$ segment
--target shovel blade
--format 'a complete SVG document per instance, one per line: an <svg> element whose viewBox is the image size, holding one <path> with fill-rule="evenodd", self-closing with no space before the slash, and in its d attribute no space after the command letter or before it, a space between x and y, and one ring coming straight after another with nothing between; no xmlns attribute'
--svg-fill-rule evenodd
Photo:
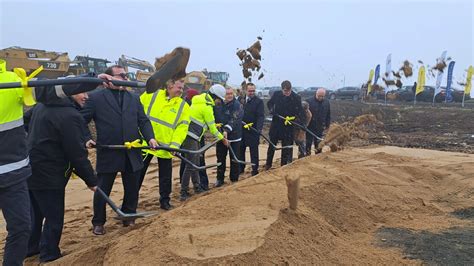
<svg viewBox="0 0 474 266"><path fill-rule="evenodd" d="M171 79L178 79L186 77L186 67L188 63L190 55L190 50L187 48L180 47L176 48L170 53L156 60L155 65L157 71L147 80L146 85L146 93L153 93L159 89L165 88L166 82Z"/></svg>
<svg viewBox="0 0 474 266"><path fill-rule="evenodd" d="M159 213L157 212L143 212L139 213L126 213L117 215L114 219L122 221L131 221L135 220L139 218L145 218L157 215Z"/></svg>

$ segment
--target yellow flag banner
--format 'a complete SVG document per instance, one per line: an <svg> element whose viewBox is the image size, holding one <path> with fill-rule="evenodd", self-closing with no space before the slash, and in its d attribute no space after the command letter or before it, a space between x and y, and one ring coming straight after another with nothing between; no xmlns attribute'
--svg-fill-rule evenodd
<svg viewBox="0 0 474 266"><path fill-rule="evenodd" d="M473 66L469 66L467 74L466 84L464 92L466 95L470 95L471 90L472 86L472 77L474 73L474 69Z"/></svg>
<svg viewBox="0 0 474 266"><path fill-rule="evenodd" d="M421 66L419 70L418 77L417 85L416 90L416 95L424 91L425 81L426 76L425 73L425 67L423 66Z"/></svg>
<svg viewBox="0 0 474 266"><path fill-rule="evenodd" d="M368 85L367 94L368 96L372 91L372 80L374 76L374 71L375 70L371 69L369 75Z"/></svg>

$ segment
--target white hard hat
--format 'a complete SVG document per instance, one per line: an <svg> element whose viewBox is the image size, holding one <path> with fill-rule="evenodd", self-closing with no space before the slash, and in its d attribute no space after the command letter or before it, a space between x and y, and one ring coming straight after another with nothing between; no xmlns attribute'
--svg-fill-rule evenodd
<svg viewBox="0 0 474 266"><path fill-rule="evenodd" d="M214 84L216 85L212 85L209 90L209 93L211 93L215 95L220 98L220 99L225 100L226 90L223 86L219 84Z"/></svg>

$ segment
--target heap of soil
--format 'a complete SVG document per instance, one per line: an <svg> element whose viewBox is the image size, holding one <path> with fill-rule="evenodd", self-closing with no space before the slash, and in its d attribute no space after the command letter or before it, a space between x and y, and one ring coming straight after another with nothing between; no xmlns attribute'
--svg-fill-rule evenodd
<svg viewBox="0 0 474 266"><path fill-rule="evenodd" d="M456 226L461 227L472 225L472 221L459 219L451 215L452 211L474 206L474 179L465 177L474 173L474 155L392 147L377 147L368 149L347 149L340 152L307 157L291 164L224 187L194 199L175 209L150 219L138 222L138 226L133 229L116 230L113 238L84 237L75 243L76 248L54 263L63 265L80 264L96 265L111 264L263 264L420 264L421 260L412 260L404 255L400 249L380 246L377 232L382 228L402 228L435 232ZM288 210L285 178L288 174L301 177L300 202L296 211ZM63 240L68 242L74 232L66 230ZM468 259L474 260L472 253Z"/></svg>

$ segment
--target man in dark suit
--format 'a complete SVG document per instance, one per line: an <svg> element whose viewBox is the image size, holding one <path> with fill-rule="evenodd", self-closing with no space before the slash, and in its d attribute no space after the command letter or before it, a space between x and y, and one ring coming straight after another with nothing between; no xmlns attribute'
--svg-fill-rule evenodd
<svg viewBox="0 0 474 266"><path fill-rule="evenodd" d="M271 114L273 115L269 133L270 141L276 145L281 140L283 146L293 145L294 137L294 127L291 123L291 120L287 121L278 116L287 117L293 119L297 122L303 124L302 122L305 115L303 110L301 98L299 95L292 91L292 86L289 80L284 80L281 85L282 90L275 92L267 103L267 106ZM281 166L285 165L292 162L293 148L289 149L283 149L281 153ZM275 150L272 146L269 146L267 152L267 159L265 169L267 170L271 168Z"/></svg>
<svg viewBox="0 0 474 266"><path fill-rule="evenodd" d="M309 109L312 114L311 120L308 126L308 129L315 133L319 138L322 138L324 130L328 129L330 125L331 121L330 109L330 105L329 101L325 98L326 92L323 88L319 88L316 93L315 96L307 100L309 105ZM317 146L319 146L320 140L314 137L310 134L306 134L306 154L308 157L311 153L311 148L314 143L315 150L315 154L321 153L321 149Z"/></svg>
<svg viewBox="0 0 474 266"><path fill-rule="evenodd" d="M143 107L138 96L121 87L110 85L105 89L91 93L88 100L81 111L86 123L94 120L97 132L97 143L104 145L115 145L133 141L142 137L153 147L157 146L152 127L144 112ZM121 210L126 213L135 213L138 200L138 182L141 170L143 166L141 151L136 149L122 150L98 149L96 170L98 179L98 186L109 196L117 173L121 173L124 190L124 195ZM94 234L99 235L105 234L106 211L104 199L96 192L94 196L94 216L92 220ZM115 65L108 68L105 73L119 80L126 80L127 76L123 67ZM90 137L86 144L89 148L96 144ZM135 223L132 221L123 222L123 226L128 226Z"/></svg>
<svg viewBox="0 0 474 266"><path fill-rule="evenodd" d="M252 123L252 127L254 127L257 131L261 133L263 127L264 119L264 104L262 100L255 95L256 87L253 83L247 83L245 93L246 91L246 96L239 99L243 105L244 111L244 115L242 120L247 124ZM240 152L241 160L245 161L245 155L246 147L249 147L250 151L251 162L255 165L252 166L252 176L258 174L259 160L259 153L258 149L260 138L260 134L248 128L243 128L242 135L242 140L240 148L241 148ZM246 166L242 164L240 167L240 172L243 173Z"/></svg>

